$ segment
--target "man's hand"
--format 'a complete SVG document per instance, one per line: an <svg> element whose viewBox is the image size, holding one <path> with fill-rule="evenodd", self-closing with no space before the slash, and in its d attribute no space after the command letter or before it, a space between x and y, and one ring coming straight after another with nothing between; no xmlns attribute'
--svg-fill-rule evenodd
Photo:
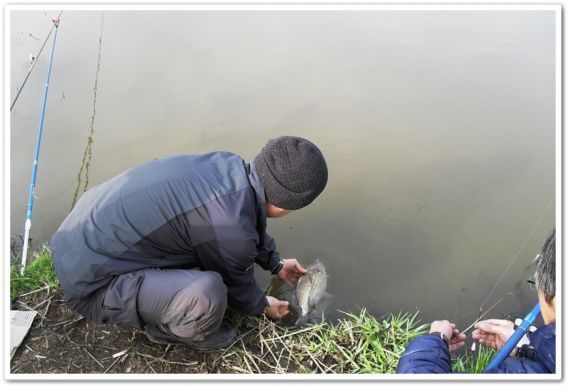
<svg viewBox="0 0 570 388"><path fill-rule="evenodd" d="M289 312L288 308L289 302L285 301L281 301L271 296L266 296L269 305L265 307L264 313L268 316L273 319L279 319L285 317Z"/></svg>
<svg viewBox="0 0 570 388"><path fill-rule="evenodd" d="M440 321L434 321L431 326L430 333L437 332L443 333L449 340L449 352L459 349L465 345L466 335L464 334L460 334L458 329L456 329L456 325L446 320Z"/></svg>
<svg viewBox="0 0 570 388"><path fill-rule="evenodd" d="M475 329L472 335L475 340L484 345L498 350L502 348L506 342L514 332L514 323L508 320L490 319L488 320L481 321L475 324ZM516 350L514 348L512 356Z"/></svg>
<svg viewBox="0 0 570 388"><path fill-rule="evenodd" d="M293 258L289 259L283 259L283 266L281 270L277 274L278 278L290 285L295 283L298 280L299 276L307 272L299 263L296 259Z"/></svg>

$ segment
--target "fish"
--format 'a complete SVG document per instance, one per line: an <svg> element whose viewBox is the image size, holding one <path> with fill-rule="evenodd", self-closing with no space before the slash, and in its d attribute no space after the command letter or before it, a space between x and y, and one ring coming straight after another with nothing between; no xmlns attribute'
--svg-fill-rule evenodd
<svg viewBox="0 0 570 388"><path fill-rule="evenodd" d="M315 307L326 293L327 281L327 276L325 268L321 262L317 260L316 262L306 267L307 272L299 278L296 289L296 294L300 310L299 317L296 324L307 322L309 314Z"/></svg>

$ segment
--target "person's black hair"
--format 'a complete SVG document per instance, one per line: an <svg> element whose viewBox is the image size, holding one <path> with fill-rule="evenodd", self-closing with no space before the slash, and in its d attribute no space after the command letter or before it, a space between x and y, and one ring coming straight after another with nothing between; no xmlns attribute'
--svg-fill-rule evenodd
<svg viewBox="0 0 570 388"><path fill-rule="evenodd" d="M537 267L535 275L537 289L541 291L545 299L549 304L556 295L556 249L555 228L550 234L543 245L542 252L540 253Z"/></svg>

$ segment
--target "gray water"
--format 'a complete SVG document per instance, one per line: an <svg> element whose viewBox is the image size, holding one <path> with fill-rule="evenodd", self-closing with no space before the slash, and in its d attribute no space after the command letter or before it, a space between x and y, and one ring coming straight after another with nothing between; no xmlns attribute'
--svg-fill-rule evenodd
<svg viewBox="0 0 570 388"><path fill-rule="evenodd" d="M269 138L285 134L307 137L320 146L328 161L330 178L326 190L312 205L282 219L269 220L268 232L275 237L281 254L308 263L320 258L329 273L328 290L335 300L326 312L331 319L363 306L375 314L421 311L422 320L449 319L464 327L475 319L484 300L484 309L503 298L490 316L527 311L536 300L526 285L527 267L555 222L555 17L552 11L476 11L192 12L104 12L101 57L88 187L93 187L127 168L162 155L229 150L250 161ZM102 16L102 11L64 11L59 29L38 173L32 231L35 244L49 240L70 209L90 131ZM10 116L10 154L11 237L22 236L41 101L51 46L50 40ZM28 55L37 52L58 12L17 11L10 14L10 92L13 99L28 69ZM269 283L269 275L258 269L257 277L262 288ZM518 251L517 259L491 295L491 291Z"/></svg>

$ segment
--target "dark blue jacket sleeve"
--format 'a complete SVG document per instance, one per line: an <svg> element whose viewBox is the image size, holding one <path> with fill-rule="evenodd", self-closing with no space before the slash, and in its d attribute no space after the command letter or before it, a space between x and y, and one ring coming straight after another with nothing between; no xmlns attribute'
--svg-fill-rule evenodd
<svg viewBox="0 0 570 388"><path fill-rule="evenodd" d="M202 262L203 269L218 272L222 276L224 283L228 289L228 304L233 308L245 314L254 315L260 314L264 309L266 305L266 299L264 293L257 284L254 277L254 263L256 252L255 245L255 241L249 240L222 240L200 244L195 247L198 254L209 259Z"/></svg>
<svg viewBox="0 0 570 388"><path fill-rule="evenodd" d="M228 304L233 308L245 314L256 315L262 312L266 305L266 298L263 292L257 284L254 277L254 268L258 252L257 242L260 236L256 228L257 218L254 203L254 194L248 186L247 188L217 198L205 204L207 222L204 227L208 231L198 244L193 245L202 268L220 273L225 284L228 288Z"/></svg>
<svg viewBox="0 0 570 388"><path fill-rule="evenodd" d="M396 373L424 373L428 374L439 373L452 373L450 354L444 341L439 337L432 335L423 335L416 338L409 343L399 362Z"/></svg>
<svg viewBox="0 0 570 388"><path fill-rule="evenodd" d="M276 249L276 245L275 241L269 234L265 233L264 239L264 243L258 248L257 256L255 262L259 265L265 270L270 271L277 265L280 259L279 253Z"/></svg>
<svg viewBox="0 0 570 388"><path fill-rule="evenodd" d="M486 373L497 374L517 374L540 373L548 373L539 361L535 361L520 357L509 357L497 367L486 371Z"/></svg>

